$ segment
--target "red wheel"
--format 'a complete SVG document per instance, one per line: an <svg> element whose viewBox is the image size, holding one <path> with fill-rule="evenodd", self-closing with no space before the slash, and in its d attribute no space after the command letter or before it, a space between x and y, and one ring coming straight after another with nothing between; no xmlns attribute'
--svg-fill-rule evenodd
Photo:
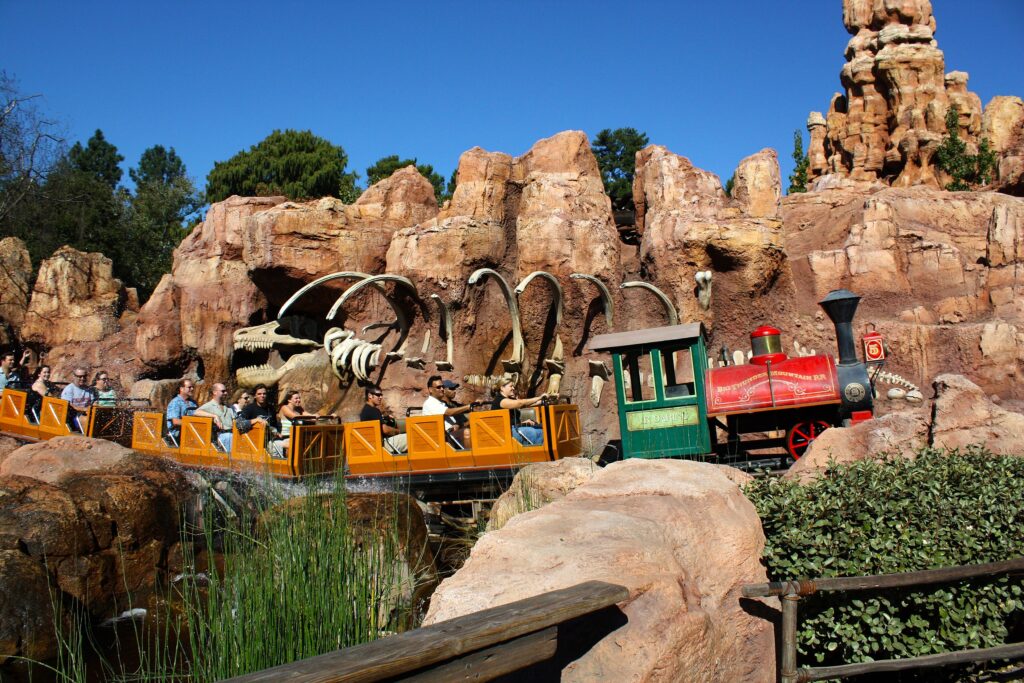
<svg viewBox="0 0 1024 683"><path fill-rule="evenodd" d="M787 432L786 443L787 451L794 460L798 460L805 452L811 443L826 429L830 428L831 424L823 420L808 420L795 423Z"/></svg>

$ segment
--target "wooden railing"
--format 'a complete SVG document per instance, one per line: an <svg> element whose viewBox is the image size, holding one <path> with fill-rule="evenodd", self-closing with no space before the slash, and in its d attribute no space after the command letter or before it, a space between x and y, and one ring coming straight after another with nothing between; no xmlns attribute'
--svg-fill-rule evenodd
<svg viewBox="0 0 1024 683"><path fill-rule="evenodd" d="M554 591L364 644L231 679L237 683L275 681L331 683L338 682L361 682L400 678L443 681L454 680L485 681L547 662L562 666L557 660L559 652L572 651L575 658L581 645L587 648L609 632L625 623L625 617L614 605L627 599L629 594L625 587L598 581L590 581L568 588ZM610 611L607 618L600 618L599 613Z"/></svg>
<svg viewBox="0 0 1024 683"><path fill-rule="evenodd" d="M745 585L742 593L747 598L774 596L782 597L782 607L780 679L783 683L796 683L846 677L869 673L940 667L955 664L1006 659L1024 658L1024 643L908 658L824 667L796 667L797 606L800 596L808 596L820 591L851 591L919 586L946 583L971 578L1024 572L1024 557L1000 562L885 575L806 579Z"/></svg>

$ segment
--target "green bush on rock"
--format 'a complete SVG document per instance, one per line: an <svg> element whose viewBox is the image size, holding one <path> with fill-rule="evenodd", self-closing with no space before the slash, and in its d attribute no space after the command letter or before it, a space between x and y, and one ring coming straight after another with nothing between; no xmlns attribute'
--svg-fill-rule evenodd
<svg viewBox="0 0 1024 683"><path fill-rule="evenodd" d="M1024 458L994 455L974 446L964 451L921 450L914 460L884 457L831 467L822 477L805 484L779 479L757 479L743 490L758 510L766 537L765 560L770 580L896 573L1003 560L1024 555ZM800 653L826 665L911 657L965 649L991 647L1005 643L1010 632L1024 627L1024 592L1020 578L1003 576L909 589L818 594L800 600L798 642Z"/></svg>

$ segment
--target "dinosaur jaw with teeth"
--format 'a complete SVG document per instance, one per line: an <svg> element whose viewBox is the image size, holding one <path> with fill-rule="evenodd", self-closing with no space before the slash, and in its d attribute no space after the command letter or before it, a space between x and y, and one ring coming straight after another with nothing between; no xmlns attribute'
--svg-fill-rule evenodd
<svg viewBox="0 0 1024 683"><path fill-rule="evenodd" d="M309 352L292 355L285 363L276 366L266 363L239 368L235 373L236 382L240 387L251 388L261 383L269 387L277 385L286 374L305 366L316 363L316 350Z"/></svg>

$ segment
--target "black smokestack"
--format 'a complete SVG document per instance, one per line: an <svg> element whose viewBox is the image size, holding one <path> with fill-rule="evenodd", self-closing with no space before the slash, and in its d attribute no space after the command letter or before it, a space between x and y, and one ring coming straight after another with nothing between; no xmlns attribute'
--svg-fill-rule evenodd
<svg viewBox="0 0 1024 683"><path fill-rule="evenodd" d="M852 322L860 300L859 296L845 289L831 291L819 304L835 325L839 356L839 365L852 365L860 362L857 356L852 327Z"/></svg>

